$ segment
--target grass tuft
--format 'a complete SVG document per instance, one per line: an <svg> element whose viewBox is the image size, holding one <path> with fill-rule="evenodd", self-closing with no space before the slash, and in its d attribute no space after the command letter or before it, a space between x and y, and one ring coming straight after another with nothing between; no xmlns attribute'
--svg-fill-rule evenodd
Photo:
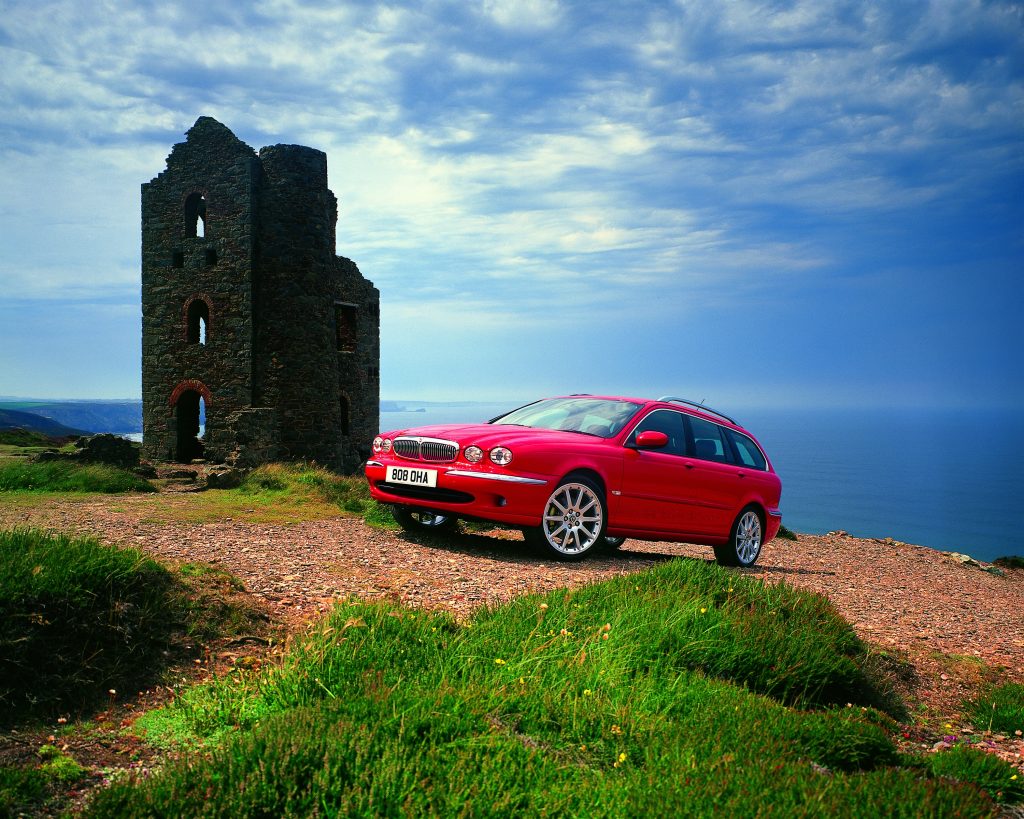
<svg viewBox="0 0 1024 819"><path fill-rule="evenodd" d="M67 492L123 493L128 492L156 492L155 487L147 481L127 470L101 464L80 464L65 460L48 461L40 463L10 459L0 461L0 491Z"/></svg>
<svg viewBox="0 0 1024 819"><path fill-rule="evenodd" d="M926 758L927 765L933 775L975 784L987 793L995 802L1011 804L1024 801L1024 777L1017 769L993 755L966 745L956 745L949 749Z"/></svg>
<svg viewBox="0 0 1024 819"><path fill-rule="evenodd" d="M138 550L103 546L96 539L45 533L37 530L0 531L0 725L65 713L79 713L107 701L119 691L134 691L158 677L175 635L189 633L216 634L240 619L237 608L212 595L210 581L206 577L195 592L162 566Z"/></svg>
<svg viewBox="0 0 1024 819"><path fill-rule="evenodd" d="M1024 684L1014 683L1006 683L988 688L982 695L966 703L967 711L976 730L1011 734L1017 731L1024 731Z"/></svg>

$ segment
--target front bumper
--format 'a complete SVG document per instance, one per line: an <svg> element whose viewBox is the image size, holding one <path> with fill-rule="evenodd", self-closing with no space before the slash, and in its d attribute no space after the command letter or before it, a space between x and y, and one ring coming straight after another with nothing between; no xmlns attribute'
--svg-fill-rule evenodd
<svg viewBox="0 0 1024 819"><path fill-rule="evenodd" d="M549 495L553 479L546 476L468 468L464 465L451 465L416 463L419 468L429 468L437 471L437 485L432 487L386 482L387 467L391 465L407 467L411 462L386 459L370 459L363 468L369 484L371 497L381 503L405 505L431 511L516 525L539 526L543 507Z"/></svg>

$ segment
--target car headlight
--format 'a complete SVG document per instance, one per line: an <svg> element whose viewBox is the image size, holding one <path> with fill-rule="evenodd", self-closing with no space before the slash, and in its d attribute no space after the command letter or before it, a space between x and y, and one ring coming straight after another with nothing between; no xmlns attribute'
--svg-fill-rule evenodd
<svg viewBox="0 0 1024 819"><path fill-rule="evenodd" d="M489 455L492 462L498 465L504 466L510 463L512 459L512 453L508 448L502 447L496 447L490 451Z"/></svg>
<svg viewBox="0 0 1024 819"><path fill-rule="evenodd" d="M464 451L464 458L471 463L478 463L483 457L483 453L482 449L476 446L469 446Z"/></svg>
<svg viewBox="0 0 1024 819"><path fill-rule="evenodd" d="M375 453L381 453L383 446L383 438L380 436L376 436L373 440L372 444L372 448Z"/></svg>
<svg viewBox="0 0 1024 819"><path fill-rule="evenodd" d="M382 452L386 454L390 452L392 447L392 442L389 438L384 438L382 444Z"/></svg>

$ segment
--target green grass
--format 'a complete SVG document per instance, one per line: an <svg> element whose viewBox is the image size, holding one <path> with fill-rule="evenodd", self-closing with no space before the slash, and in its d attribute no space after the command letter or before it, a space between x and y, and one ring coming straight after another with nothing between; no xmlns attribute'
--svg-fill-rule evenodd
<svg viewBox="0 0 1024 819"><path fill-rule="evenodd" d="M0 446L12 446L30 448L34 450L43 449L52 449L68 439L66 438L52 438L42 433L27 429L0 429Z"/></svg>
<svg viewBox="0 0 1024 819"><path fill-rule="evenodd" d="M1024 800L1024 775L992 755L966 745L959 744L945 752L925 757L926 766L933 775L974 783L988 794L995 801L1005 803L1018 803Z"/></svg>
<svg viewBox="0 0 1024 819"><path fill-rule="evenodd" d="M34 530L0 531L0 726L60 714L76 714L109 700L109 690L133 692L158 678L177 634L208 636L221 632L241 619L236 608L214 595L208 577L193 588L138 550L106 547L94 539L53 535Z"/></svg>
<svg viewBox="0 0 1024 819"><path fill-rule="evenodd" d="M65 492L90 493L156 492L155 487L147 481L126 470L102 464L79 464L67 461L51 461L39 463L10 459L0 461L0 492Z"/></svg>
<svg viewBox="0 0 1024 819"><path fill-rule="evenodd" d="M1017 683L1006 683L988 688L984 694L966 703L969 715L976 730L1012 734L1016 731L1024 731L1024 685Z"/></svg>
<svg viewBox="0 0 1024 819"><path fill-rule="evenodd" d="M789 529L784 525L780 525L777 537L784 540L795 541L798 539L796 534Z"/></svg>
<svg viewBox="0 0 1024 819"><path fill-rule="evenodd" d="M47 776L37 768L24 768L9 766L0 766L0 816L19 816L41 802L45 793L47 782Z"/></svg>
<svg viewBox="0 0 1024 819"><path fill-rule="evenodd" d="M170 707L136 722L150 740L177 743L188 737L203 744L144 781L119 783L96 795L87 816L495 815L626 816L630 815L753 816L768 810L779 816L941 815L990 816L994 805L981 791L934 774L918 760L900 757L888 736L894 722L870 704L886 702L884 684L865 670L867 653L850 628L823 598L783 586L767 586L702 562L680 560L580 589L522 598L460 624L447 615L416 612L388 603L343 604L289 652L280 665L254 676L233 675L190 690ZM953 766L955 779L986 783L1009 769L976 770L973 764Z"/></svg>
<svg viewBox="0 0 1024 819"><path fill-rule="evenodd" d="M390 514L370 499L365 477L340 476L319 466L307 464L270 464L251 471L238 488L210 490L187 495L159 496L147 501L144 516L145 522L211 522L228 518L256 523L287 523L335 517L340 513L362 516L372 521L385 515L390 523Z"/></svg>

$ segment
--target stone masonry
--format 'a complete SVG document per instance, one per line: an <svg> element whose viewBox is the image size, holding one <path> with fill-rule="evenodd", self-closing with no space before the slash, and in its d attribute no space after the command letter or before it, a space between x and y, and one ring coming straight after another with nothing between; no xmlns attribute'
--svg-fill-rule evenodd
<svg viewBox="0 0 1024 819"><path fill-rule="evenodd" d="M143 454L150 459L185 462L200 458L246 468L272 460L311 460L342 471L355 471L366 456L377 425L379 402L379 293L352 261L335 255L336 198L328 188L325 153L297 145L273 145L256 152L215 119L201 116L167 158L167 169L142 187L142 330ZM205 434L199 438L200 402L205 407Z"/></svg>

